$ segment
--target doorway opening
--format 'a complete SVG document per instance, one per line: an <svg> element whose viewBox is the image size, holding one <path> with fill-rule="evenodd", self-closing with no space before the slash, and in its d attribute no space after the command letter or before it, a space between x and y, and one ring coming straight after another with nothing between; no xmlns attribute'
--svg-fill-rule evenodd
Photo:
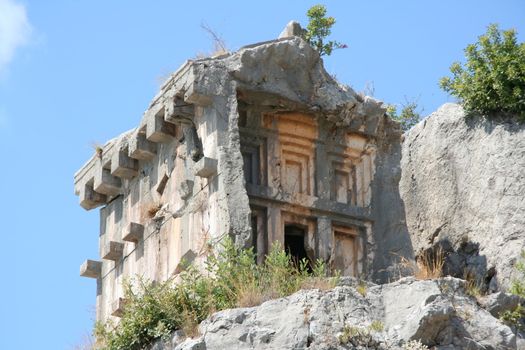
<svg viewBox="0 0 525 350"><path fill-rule="evenodd" d="M291 256L294 263L298 264L303 259L307 259L309 268L310 268L311 263L308 257L305 247L305 243L306 229L300 226L291 224L293 225L285 225L285 240L284 238L285 251Z"/></svg>

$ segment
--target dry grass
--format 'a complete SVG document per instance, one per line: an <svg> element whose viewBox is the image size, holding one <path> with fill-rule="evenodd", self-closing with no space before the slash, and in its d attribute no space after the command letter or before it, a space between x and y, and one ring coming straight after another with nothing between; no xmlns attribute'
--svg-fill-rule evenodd
<svg viewBox="0 0 525 350"><path fill-rule="evenodd" d="M94 150L98 158L102 158L103 152L103 146L97 142L93 142L92 141L91 146Z"/></svg>
<svg viewBox="0 0 525 350"><path fill-rule="evenodd" d="M476 277L476 274L470 269L466 268L463 273L463 279L464 279L466 283L465 284L466 293L471 296L476 298L482 296L482 289L479 282Z"/></svg>
<svg viewBox="0 0 525 350"><path fill-rule="evenodd" d="M301 289L318 289L324 291L330 290L336 287L337 283L337 279L335 278L323 277L310 277L312 278L308 278L301 283L300 288Z"/></svg>
<svg viewBox="0 0 525 350"><path fill-rule="evenodd" d="M229 53L227 46L224 39L214 30L210 26L205 23L201 23L201 27L210 37L212 41L213 45L213 49L211 53L205 53L201 52L196 55L198 59L209 57L215 57Z"/></svg>
<svg viewBox="0 0 525 350"><path fill-rule="evenodd" d="M438 278L443 276L443 268L445 260L443 248L439 247L434 250L428 250L426 251L416 258L416 263L418 267L415 276L418 279L433 279Z"/></svg>
<svg viewBox="0 0 525 350"><path fill-rule="evenodd" d="M201 335L199 329L199 323L197 319L196 315L192 314L190 311L186 310L183 315L182 320L181 329L184 333L186 337L195 338Z"/></svg>
<svg viewBox="0 0 525 350"><path fill-rule="evenodd" d="M155 217L155 216L159 211L162 207L162 204L160 203L153 203L146 206L145 207L144 214L143 216L148 219L151 219Z"/></svg>
<svg viewBox="0 0 525 350"><path fill-rule="evenodd" d="M274 299L278 297L278 292L272 289L262 290L254 285L240 286L237 296L237 301L236 303L238 307L250 307L257 306L269 300Z"/></svg>
<svg viewBox="0 0 525 350"><path fill-rule="evenodd" d="M424 251L417 256L415 262L402 257L400 264L403 268L409 270L416 279L421 280L435 279L443 276L443 268L445 260L445 254L442 248L438 246L438 248Z"/></svg>
<svg viewBox="0 0 525 350"><path fill-rule="evenodd" d="M356 290L358 293L364 297L366 297L367 291L367 286L365 281L362 280L361 279L356 287Z"/></svg>

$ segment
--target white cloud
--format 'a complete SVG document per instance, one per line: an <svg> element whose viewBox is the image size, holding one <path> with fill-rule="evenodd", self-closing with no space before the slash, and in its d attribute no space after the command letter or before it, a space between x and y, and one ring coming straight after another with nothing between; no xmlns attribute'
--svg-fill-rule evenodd
<svg viewBox="0 0 525 350"><path fill-rule="evenodd" d="M6 69L6 68L13 58L16 50L28 42L31 32L31 26L28 20L25 6L15 1L17 0L0 0L0 72Z"/></svg>

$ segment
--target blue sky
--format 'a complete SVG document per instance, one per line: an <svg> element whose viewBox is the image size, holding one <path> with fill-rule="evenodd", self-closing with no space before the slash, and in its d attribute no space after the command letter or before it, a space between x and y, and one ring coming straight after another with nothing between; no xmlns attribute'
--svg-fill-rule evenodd
<svg viewBox="0 0 525 350"><path fill-rule="evenodd" d="M211 39L199 26L205 23L222 35L231 50L246 44L276 38L286 23L293 18L305 24L305 11L317 1L186 1L166 0L148 1L0 0L0 208L2 247L0 258L3 273L0 286L0 349L73 349L91 329L94 315L95 281L78 277L79 266L85 258L98 258L98 211L85 212L73 192L73 174L93 153L92 143L101 143L137 125L143 112L159 87L161 78L198 53L212 51ZM354 1L324 1L336 21L332 37L349 45L348 49L337 51L324 61L328 71L358 91L373 85L375 97L390 103L402 104L406 98L417 99L426 115L451 98L439 90L437 83L440 77L447 74L451 61L463 59L463 48L482 34L489 23L499 23L502 28L516 28L521 42L525 39L525 4L524 0Z"/></svg>

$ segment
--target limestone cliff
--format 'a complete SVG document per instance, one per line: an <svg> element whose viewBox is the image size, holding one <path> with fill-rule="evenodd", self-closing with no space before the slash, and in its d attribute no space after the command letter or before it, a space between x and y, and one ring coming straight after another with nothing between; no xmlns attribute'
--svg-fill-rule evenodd
<svg viewBox="0 0 525 350"><path fill-rule="evenodd" d="M421 251L437 244L441 245L447 253L446 272L459 277L467 271L473 271L485 287L494 290L507 286L514 271L513 267L525 245L525 125L501 120L490 120L479 118L465 119L464 112L460 105L446 104L407 133L402 152L400 191L405 207L407 224L415 252Z"/></svg>
<svg viewBox="0 0 525 350"><path fill-rule="evenodd" d="M466 295L463 281L453 278L419 281L409 277L393 283L382 285L370 285L366 288L357 289L351 279L345 279L346 284L329 291L313 290L301 291L288 297L269 301L257 307L226 310L213 315L200 325L201 336L193 339L185 339L181 332L176 332L170 341L157 343L151 350L246 349L430 349L517 349L523 348L522 340L515 335L511 329L478 304L474 298ZM500 307L508 309L517 305L517 299L504 294L498 294L498 298L491 297L481 301L487 309L493 311Z"/></svg>

